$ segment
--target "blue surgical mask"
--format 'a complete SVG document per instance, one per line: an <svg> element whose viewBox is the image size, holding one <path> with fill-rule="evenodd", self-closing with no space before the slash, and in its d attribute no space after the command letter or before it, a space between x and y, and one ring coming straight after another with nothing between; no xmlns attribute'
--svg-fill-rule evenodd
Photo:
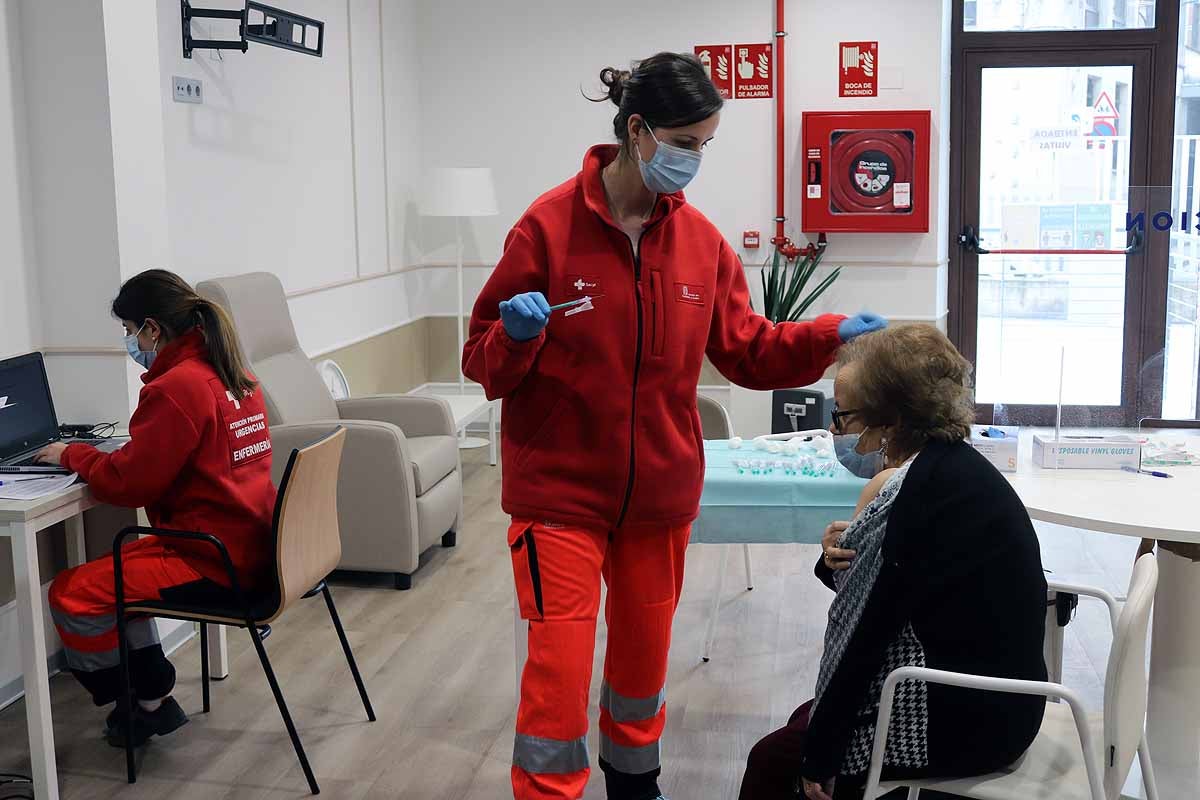
<svg viewBox="0 0 1200 800"><path fill-rule="evenodd" d="M133 360L145 369L149 370L157 354L155 350L147 351L141 350L138 341L138 337L145 325L143 322L142 327L135 333L123 337L127 351Z"/></svg>
<svg viewBox="0 0 1200 800"><path fill-rule="evenodd" d="M643 161L639 149L634 147L639 167L644 183L649 190L663 194L672 194L680 191L690 183L698 173L702 158L701 153L659 141L647 125L646 130L657 145L655 153L649 161Z"/></svg>
<svg viewBox="0 0 1200 800"><path fill-rule="evenodd" d="M881 449L865 454L860 454L856 449L860 439L860 434L833 435L835 451L837 458L846 469L858 477L868 479L873 478L885 468L885 460Z"/></svg>

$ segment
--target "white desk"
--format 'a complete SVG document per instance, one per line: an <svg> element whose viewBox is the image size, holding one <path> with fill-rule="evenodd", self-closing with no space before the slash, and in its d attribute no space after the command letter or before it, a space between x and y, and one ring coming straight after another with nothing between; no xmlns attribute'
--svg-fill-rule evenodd
<svg viewBox="0 0 1200 800"><path fill-rule="evenodd" d="M1091 531L1179 542L1200 543L1200 514L1195 506L1200 495L1200 467L1159 468L1175 476L1169 480L1115 470L1052 470L1035 467L1032 462L1032 431L1022 433L1018 471L1006 475L1033 519ZM1147 734L1162 799L1200 797L1200 565L1159 547L1158 554L1160 572L1153 617Z"/></svg>
<svg viewBox="0 0 1200 800"><path fill-rule="evenodd" d="M0 500L0 537L7 537L12 541L16 603L20 636L27 720L35 795L40 800L57 800L59 796L49 689L48 655L43 621L45 617L37 545L37 535L60 522L66 523L68 563L74 567L87 561L83 512L100 505L85 484L76 484L62 492L34 501ZM211 674L222 679L228 675L228 660L224 628L220 627L214 637L210 657Z"/></svg>
<svg viewBox="0 0 1200 800"><path fill-rule="evenodd" d="M497 463L497 436L496 401L490 401L482 395L464 394L435 394L427 396L433 396L448 402L457 430L463 436L470 424L487 418L489 427L490 464L494 467Z"/></svg>

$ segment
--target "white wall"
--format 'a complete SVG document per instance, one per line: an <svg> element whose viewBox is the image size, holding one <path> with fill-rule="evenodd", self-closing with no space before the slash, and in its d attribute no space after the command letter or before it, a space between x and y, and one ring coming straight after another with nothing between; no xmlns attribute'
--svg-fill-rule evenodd
<svg viewBox="0 0 1200 800"><path fill-rule="evenodd" d="M774 37L774 5L766 0L736 4L715 0L650 4L629 0L604 3L564 2L542 5L534 15L521 0L479 3L468 0L428 0L420 9L421 102L425 161L431 165L487 165L496 170L501 216L472 222L466 259L480 262L480 274L497 259L507 229L538 194L575 174L588 145L612 139L613 105L587 103L579 91L597 92L600 67L627 65L631 60L665 49L690 52L695 44L766 42ZM866 307L896 318L936 320L945 313L946 185L949 67L943 34L949 11L943 0L899 0L881 17L877 0L844 0L832 14L828 6L795 0L788 3L787 131L789 236L798 239L800 175L797 169L801 111L863 108L932 109L935 138L931 182L937 193L929 235L831 235L828 263L850 265L818 310L858 311ZM686 194L738 246L744 229L759 229L765 242L774 232L774 104L768 100L738 100L727 103L716 141L709 147L700 176ZM880 98L844 100L837 97L838 40L879 39L882 85ZM422 226L429 259L443 263L452 258L452 228L429 220ZM751 263L766 257L766 247L746 259ZM863 19L880 22L864 28Z"/></svg>
<svg viewBox="0 0 1200 800"><path fill-rule="evenodd" d="M34 237L32 225L25 118L18 7L16 3L0 3L0 109L7 113L0 113L0 287L0 359L30 351L41 338L38 305Z"/></svg>
<svg viewBox="0 0 1200 800"><path fill-rule="evenodd" d="M258 269L275 270L289 292L341 281L357 276L357 258L347 2L295 0L288 9L325 20L325 56L319 59L267 46L251 45L247 52L195 51L191 60L183 59L180 43L180 6L173 0L159 0L160 91L168 99L173 74L201 79L205 101L199 105L163 102L163 122L173 269L189 280ZM236 24L197 19L192 23L194 36L236 37ZM212 6L239 7L244 4L225 0Z"/></svg>
<svg viewBox="0 0 1200 800"><path fill-rule="evenodd" d="M120 328L109 316L109 303L119 284L121 273L116 179L109 96L106 36L102 4L83 0L24 1L19 6L32 210L37 261L41 347L46 350L47 367L61 420L128 420L130 403L127 369L120 359ZM137 192L127 185L126 197L136 200ZM124 163L123 169L138 171L138 163ZM131 227L126 225L126 238L133 249Z"/></svg>
<svg viewBox="0 0 1200 800"><path fill-rule="evenodd" d="M420 73L418 0L378 0L382 20L383 96L389 223L390 267L399 269L420 263L423 255L418 209L423 163L424 126L419 90L425 79ZM439 137L440 131L428 131L430 138Z"/></svg>
<svg viewBox="0 0 1200 800"><path fill-rule="evenodd" d="M251 43L247 53L196 51L190 61L182 57L179 38L179 3L175 0L158 0L161 92L168 99L172 75L202 79L206 97L201 105L163 102L163 118L172 267L190 281L257 270L276 272L292 298L292 314L302 346L310 352L326 351L390 328L424 313L411 307L410 278L398 271L420 260L408 199L420 161L419 108L408 100L416 86L415 5L411 0L384 4L377 0L294 0L287 9L325 21L325 50L322 59ZM237 32L219 22L194 20L194 33L227 39ZM240 7L240 0L213 0L211 6ZM385 109L385 86L396 101Z"/></svg>

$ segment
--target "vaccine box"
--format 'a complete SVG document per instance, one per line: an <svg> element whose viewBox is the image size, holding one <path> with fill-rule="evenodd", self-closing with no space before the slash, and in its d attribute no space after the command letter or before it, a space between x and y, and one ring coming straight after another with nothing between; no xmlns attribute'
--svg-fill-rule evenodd
<svg viewBox="0 0 1200 800"><path fill-rule="evenodd" d="M1126 436L1074 436L1066 435L1057 440L1050 436L1035 435L1033 442L1033 461L1038 467L1065 469L1121 469L1127 467L1140 468L1141 442Z"/></svg>
<svg viewBox="0 0 1200 800"><path fill-rule="evenodd" d="M1017 466L1019 428L1015 426L994 426L972 425L969 443L1001 472L1016 472Z"/></svg>

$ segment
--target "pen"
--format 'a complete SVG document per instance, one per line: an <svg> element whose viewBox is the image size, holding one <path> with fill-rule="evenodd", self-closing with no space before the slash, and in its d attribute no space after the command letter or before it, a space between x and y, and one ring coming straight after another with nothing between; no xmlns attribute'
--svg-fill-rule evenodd
<svg viewBox="0 0 1200 800"><path fill-rule="evenodd" d="M1162 478L1169 478L1173 477L1171 474L1160 471L1143 469L1127 466L1122 468L1123 470L1131 473L1147 475Z"/></svg>

